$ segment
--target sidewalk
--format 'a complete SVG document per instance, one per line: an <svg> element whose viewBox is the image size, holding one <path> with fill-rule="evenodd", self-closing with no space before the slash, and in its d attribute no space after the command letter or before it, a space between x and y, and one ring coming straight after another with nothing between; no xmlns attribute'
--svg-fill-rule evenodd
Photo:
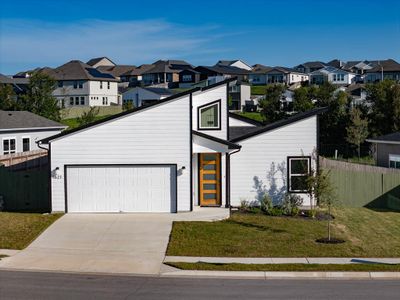
<svg viewBox="0 0 400 300"><path fill-rule="evenodd" d="M178 262L195 263L199 262L210 263L220 263L227 264L231 263L250 264L353 264L357 263L372 264L400 264L400 258L344 258L334 257L330 258L324 257L317 257L283 258L257 258L235 257L201 257L179 256L166 256L163 263L170 262Z"/></svg>

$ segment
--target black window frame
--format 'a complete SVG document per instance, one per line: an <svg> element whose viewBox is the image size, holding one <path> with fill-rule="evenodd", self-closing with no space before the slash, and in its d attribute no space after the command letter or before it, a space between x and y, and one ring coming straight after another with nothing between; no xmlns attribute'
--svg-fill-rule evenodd
<svg viewBox="0 0 400 300"><path fill-rule="evenodd" d="M84 82L80 81L78 83L78 88L81 89L83 88L83 83Z"/></svg>
<svg viewBox="0 0 400 300"><path fill-rule="evenodd" d="M216 130L221 130L221 125L222 119L221 115L222 115L221 103L221 99L218 100L214 101L213 101L197 107L197 128L199 131ZM201 127L201 110L209 107L214 105L217 104L218 106L218 114L217 112L218 120L218 127L211 127L209 128L205 127Z"/></svg>
<svg viewBox="0 0 400 300"><path fill-rule="evenodd" d="M76 89L78 88L78 81L73 81L73 88Z"/></svg>
<svg viewBox="0 0 400 300"><path fill-rule="evenodd" d="M31 149L30 144L30 137L23 137L22 140L22 152L27 152L31 150L30 147ZM25 143L26 139L28 142L28 149L25 148Z"/></svg>
<svg viewBox="0 0 400 300"><path fill-rule="evenodd" d="M80 98L80 105L85 105L85 98L86 97L82 96Z"/></svg>
<svg viewBox="0 0 400 300"><path fill-rule="evenodd" d="M291 178L295 176L296 177L302 177L309 176L311 173L311 156L288 156L287 159L287 191L288 193L301 194L308 194L308 190L293 190L291 187ZM297 174L291 174L291 160L307 160L308 164L308 173L303 175Z"/></svg>
<svg viewBox="0 0 400 300"><path fill-rule="evenodd" d="M14 138L4 138L2 144L3 142L3 155L7 155L17 153L17 147L16 138L12 137ZM11 148L11 141L14 141L14 148L12 151ZM8 150L5 150L5 144L6 140L8 143Z"/></svg>

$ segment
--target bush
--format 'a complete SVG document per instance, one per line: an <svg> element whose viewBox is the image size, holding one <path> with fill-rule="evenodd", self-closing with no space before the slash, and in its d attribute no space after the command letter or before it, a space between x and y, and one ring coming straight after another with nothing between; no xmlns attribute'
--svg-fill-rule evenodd
<svg viewBox="0 0 400 300"><path fill-rule="evenodd" d="M269 214L269 213L273 207L273 203L271 197L267 194L265 194L262 199L261 198L260 205L261 211L267 214Z"/></svg>
<svg viewBox="0 0 400 300"><path fill-rule="evenodd" d="M247 210L250 206L248 201L246 200L241 200L240 203L240 209L243 210Z"/></svg>
<svg viewBox="0 0 400 300"><path fill-rule="evenodd" d="M286 194L283 203L283 210L285 215L294 216L298 215L299 211L300 211L300 207L303 203L303 199L298 195L294 194Z"/></svg>
<svg viewBox="0 0 400 300"><path fill-rule="evenodd" d="M274 206L276 207L272 207L269 211L268 214L272 216L282 216L284 213L283 208L279 206Z"/></svg>

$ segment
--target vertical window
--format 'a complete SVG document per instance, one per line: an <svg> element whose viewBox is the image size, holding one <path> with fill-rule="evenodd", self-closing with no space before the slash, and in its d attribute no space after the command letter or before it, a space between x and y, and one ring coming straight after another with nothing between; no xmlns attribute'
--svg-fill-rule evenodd
<svg viewBox="0 0 400 300"><path fill-rule="evenodd" d="M218 129L220 126L220 122L219 118L220 112L220 101L216 103L201 107L199 107L199 129Z"/></svg>
<svg viewBox="0 0 400 300"><path fill-rule="evenodd" d="M58 81L58 87L61 88L63 87L63 81Z"/></svg>
<svg viewBox="0 0 400 300"><path fill-rule="evenodd" d="M78 85L78 83L79 82L75 81L73 83L73 88L76 89L77 89Z"/></svg>
<svg viewBox="0 0 400 300"><path fill-rule="evenodd" d="M3 142L3 153L4 155L11 154L16 152L16 142L15 138L11 138L9 139L4 139Z"/></svg>
<svg viewBox="0 0 400 300"><path fill-rule="evenodd" d="M75 105L79 105L79 97L75 97Z"/></svg>
<svg viewBox="0 0 400 300"><path fill-rule="evenodd" d="M22 140L23 148L23 152L30 151L30 138L23 138Z"/></svg>
<svg viewBox="0 0 400 300"><path fill-rule="evenodd" d="M333 81L334 81L338 80L335 78L337 77L336 74L333 74Z"/></svg>
<svg viewBox="0 0 400 300"><path fill-rule="evenodd" d="M107 82L107 89L110 89L110 82Z"/></svg>
<svg viewBox="0 0 400 300"><path fill-rule="evenodd" d="M78 83L78 88L82 89L83 87L83 83L84 82L80 81Z"/></svg>
<svg viewBox="0 0 400 300"><path fill-rule="evenodd" d="M85 97L81 96L80 99L80 105L85 105Z"/></svg>
<svg viewBox="0 0 400 300"><path fill-rule="evenodd" d="M393 168L400 169L400 155L394 155L390 154L389 157L389 168Z"/></svg>
<svg viewBox="0 0 400 300"><path fill-rule="evenodd" d="M70 102L69 103L71 106L74 105L74 98L72 97L70 97Z"/></svg>
<svg viewBox="0 0 400 300"><path fill-rule="evenodd" d="M310 173L310 169L311 157L288 157L288 191L295 193L302 193L307 192L307 178Z"/></svg>
<svg viewBox="0 0 400 300"><path fill-rule="evenodd" d="M100 81L100 89L104 88L103 87L103 83L104 82Z"/></svg>

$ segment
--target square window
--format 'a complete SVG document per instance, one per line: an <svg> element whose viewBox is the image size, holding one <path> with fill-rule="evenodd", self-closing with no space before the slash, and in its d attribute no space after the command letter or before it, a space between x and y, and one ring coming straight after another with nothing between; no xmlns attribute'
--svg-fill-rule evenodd
<svg viewBox="0 0 400 300"><path fill-rule="evenodd" d="M220 116L220 102L217 103L201 107L199 107L199 129L218 129L220 125L219 114Z"/></svg>

